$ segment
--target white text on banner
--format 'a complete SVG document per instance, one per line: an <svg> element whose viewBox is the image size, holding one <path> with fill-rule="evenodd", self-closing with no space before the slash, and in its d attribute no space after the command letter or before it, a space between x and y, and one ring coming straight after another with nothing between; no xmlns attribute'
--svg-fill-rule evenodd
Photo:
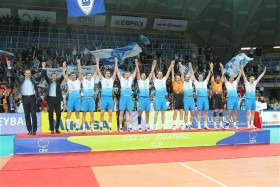
<svg viewBox="0 0 280 187"><path fill-rule="evenodd" d="M139 17L120 16L112 16L111 19L111 27L123 28L140 29L145 29L147 24L147 18Z"/></svg>
<svg viewBox="0 0 280 187"><path fill-rule="evenodd" d="M157 18L154 20L153 29L161 30L178 31L186 31L187 27L187 25L188 21L186 20L182 20L166 19L159 19Z"/></svg>

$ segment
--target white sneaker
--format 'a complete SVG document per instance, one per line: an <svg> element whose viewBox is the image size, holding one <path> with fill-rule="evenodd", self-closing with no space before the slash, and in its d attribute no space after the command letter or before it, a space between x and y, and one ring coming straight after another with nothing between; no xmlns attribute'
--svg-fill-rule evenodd
<svg viewBox="0 0 280 187"><path fill-rule="evenodd" d="M241 130L240 129L237 125L233 127L235 128L233 129L237 130Z"/></svg>
<svg viewBox="0 0 280 187"><path fill-rule="evenodd" d="M217 130L219 130L217 126L218 125L214 125L214 129Z"/></svg>
<svg viewBox="0 0 280 187"><path fill-rule="evenodd" d="M157 131L157 127L158 126L154 125L153 130Z"/></svg>
<svg viewBox="0 0 280 187"><path fill-rule="evenodd" d="M229 128L230 130L229 125L226 125L224 128L224 130L229 130Z"/></svg>
<svg viewBox="0 0 280 187"><path fill-rule="evenodd" d="M162 126L162 130L166 130L166 128L163 124Z"/></svg>
<svg viewBox="0 0 280 187"><path fill-rule="evenodd" d="M76 133L80 132L79 131L79 128L76 127Z"/></svg>
<svg viewBox="0 0 280 187"><path fill-rule="evenodd" d="M102 127L100 127L100 132L104 133L102 132L104 132L104 128Z"/></svg>
<svg viewBox="0 0 280 187"><path fill-rule="evenodd" d="M211 129L207 126L209 125L204 125L204 129Z"/></svg>
<svg viewBox="0 0 280 187"><path fill-rule="evenodd" d="M123 132L123 128L121 127L119 127L119 132Z"/></svg>
<svg viewBox="0 0 280 187"><path fill-rule="evenodd" d="M141 125L138 125L138 131L141 132L142 130Z"/></svg>
<svg viewBox="0 0 280 187"><path fill-rule="evenodd" d="M254 126L255 125L251 125L249 126L253 129L254 129L258 128Z"/></svg>
<svg viewBox="0 0 280 187"><path fill-rule="evenodd" d="M194 130L193 126L191 125L189 125L189 130Z"/></svg>
<svg viewBox="0 0 280 187"><path fill-rule="evenodd" d="M112 133L112 127L109 127L108 132L111 133Z"/></svg>
<svg viewBox="0 0 280 187"><path fill-rule="evenodd" d="M172 127L172 131L173 129L175 132L176 128L176 125L173 125ZM164 129L164 127L161 128Z"/></svg>
<svg viewBox="0 0 280 187"><path fill-rule="evenodd" d="M190 126L186 125L185 128L185 130L188 130L186 131L190 130Z"/></svg>
<svg viewBox="0 0 280 187"><path fill-rule="evenodd" d="M151 130L150 126L146 126L146 131L149 131L147 132L151 131Z"/></svg>
<svg viewBox="0 0 280 187"><path fill-rule="evenodd" d="M129 133L130 132L133 132L133 130L132 126L128 128Z"/></svg>
<svg viewBox="0 0 280 187"><path fill-rule="evenodd" d="M184 125L181 125L180 128L182 130L184 130Z"/></svg>
<svg viewBox="0 0 280 187"><path fill-rule="evenodd" d="M70 133L70 130L68 129L67 128L65 133L68 134Z"/></svg>
<svg viewBox="0 0 280 187"><path fill-rule="evenodd" d="M220 129L224 130L229 129L229 126L227 125L224 127L223 125L219 127Z"/></svg>
<svg viewBox="0 0 280 187"><path fill-rule="evenodd" d="M83 128L82 133L83 134L85 134L86 130L87 129Z"/></svg>
<svg viewBox="0 0 280 187"><path fill-rule="evenodd" d="M200 130L201 130L201 125L198 125L197 129Z"/></svg>
<svg viewBox="0 0 280 187"><path fill-rule="evenodd" d="M94 133L95 131L94 127L91 127L91 132Z"/></svg>

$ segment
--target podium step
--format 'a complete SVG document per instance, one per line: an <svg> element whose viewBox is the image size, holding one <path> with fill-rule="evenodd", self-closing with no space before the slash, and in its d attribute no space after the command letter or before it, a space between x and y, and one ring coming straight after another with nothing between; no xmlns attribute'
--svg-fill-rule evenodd
<svg viewBox="0 0 280 187"><path fill-rule="evenodd" d="M130 133L126 132L120 133L115 132L113 133L94 133L78 134L74 133L70 134L63 134L55 135L47 133L40 133L35 136L31 136L26 134L20 134L15 137L14 144L14 154L40 154L57 153L80 152L107 151L122 150L154 149L168 148L187 147L210 146L230 145L249 144L270 144L270 131L263 129L251 130L243 129L238 131L216 131L212 130L190 131L175 131L169 130L165 131L137 132Z"/></svg>

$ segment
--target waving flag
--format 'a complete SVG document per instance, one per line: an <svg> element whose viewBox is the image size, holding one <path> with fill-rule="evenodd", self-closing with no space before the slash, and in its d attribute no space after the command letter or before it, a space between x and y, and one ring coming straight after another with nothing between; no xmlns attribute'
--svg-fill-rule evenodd
<svg viewBox="0 0 280 187"><path fill-rule="evenodd" d="M1 50L0 51L0 60L5 61L6 59L7 58L8 58L13 61L14 57L14 53L9 52Z"/></svg>
<svg viewBox="0 0 280 187"><path fill-rule="evenodd" d="M245 66L249 61L253 60L253 58L249 58L245 53L240 53L242 54L239 54L232 58L225 66L225 71L226 69L225 74L226 74L230 76L234 76L234 77L238 76L239 73L241 68L241 64L243 64Z"/></svg>
<svg viewBox="0 0 280 187"><path fill-rule="evenodd" d="M126 58L133 57L139 55L142 51L142 50L138 44L134 42L124 47L113 49L103 49L94 51L90 51L88 52L96 57L100 58L101 62L105 65L109 65L114 64L114 58L117 57L119 61L119 64L122 64Z"/></svg>
<svg viewBox="0 0 280 187"><path fill-rule="evenodd" d="M67 4L68 14L69 17L73 17L88 16L105 12L104 1L102 0L67 0Z"/></svg>
<svg viewBox="0 0 280 187"><path fill-rule="evenodd" d="M185 75L189 73L189 70L187 62L186 64L182 64L183 71Z"/></svg>

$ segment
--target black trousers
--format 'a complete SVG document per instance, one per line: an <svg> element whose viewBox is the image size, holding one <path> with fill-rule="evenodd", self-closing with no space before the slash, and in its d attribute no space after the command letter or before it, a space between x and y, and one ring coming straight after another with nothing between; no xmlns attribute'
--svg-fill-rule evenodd
<svg viewBox="0 0 280 187"><path fill-rule="evenodd" d="M61 119L61 101L55 97L50 97L49 95L48 100L48 105L49 109L48 112L49 122L50 130L53 131L54 131L54 123L53 114L55 110L56 116L56 122L55 129L59 129L59 127Z"/></svg>
<svg viewBox="0 0 280 187"><path fill-rule="evenodd" d="M33 96L22 96L23 109L24 109L25 118L27 129L30 132L37 132L37 124L36 107L36 99L35 95L31 95ZM32 122L31 120L32 117ZM31 118L30 116L31 114Z"/></svg>

